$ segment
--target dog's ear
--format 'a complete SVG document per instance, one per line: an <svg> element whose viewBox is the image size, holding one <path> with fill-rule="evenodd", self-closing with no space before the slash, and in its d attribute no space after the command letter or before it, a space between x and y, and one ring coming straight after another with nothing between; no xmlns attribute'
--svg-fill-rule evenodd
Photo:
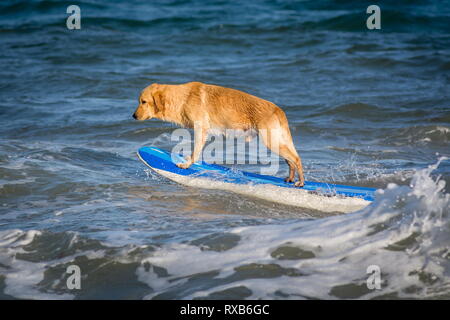
<svg viewBox="0 0 450 320"><path fill-rule="evenodd" d="M164 107L164 100L162 92L158 90L159 91L156 91L152 94L154 103L155 113L163 113L165 108Z"/></svg>

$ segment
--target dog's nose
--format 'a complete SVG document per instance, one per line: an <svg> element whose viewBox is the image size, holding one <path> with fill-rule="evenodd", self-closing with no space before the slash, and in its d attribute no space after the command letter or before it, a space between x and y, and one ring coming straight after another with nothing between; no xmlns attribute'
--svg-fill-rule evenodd
<svg viewBox="0 0 450 320"><path fill-rule="evenodd" d="M137 117L135 113L132 114L134 115L132 115L134 119L137 119Z"/></svg>

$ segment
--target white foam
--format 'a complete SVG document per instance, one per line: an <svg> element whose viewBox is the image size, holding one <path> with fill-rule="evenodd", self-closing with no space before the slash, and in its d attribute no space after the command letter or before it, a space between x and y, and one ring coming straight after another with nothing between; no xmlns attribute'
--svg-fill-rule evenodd
<svg viewBox="0 0 450 320"><path fill-rule="evenodd" d="M236 280L182 295L183 300L205 296L214 292L238 286L245 286L253 292L249 299L270 299L278 297L274 292L282 292L296 298L307 297L334 299L339 298L330 291L333 287L352 284L366 289L366 281L369 276L366 272L369 265L376 265L380 267L382 275L382 290L369 290L361 297L365 299L393 293L400 297L427 298L433 297L442 292L448 292L450 281L450 263L447 257L450 251L450 239L449 220L450 194L443 193L445 182L432 180L430 174L438 165L426 169L415 173L411 186L399 186L391 183L387 189L380 191L374 203L360 211L349 214L308 221L299 221L291 224L242 227L229 231L242 238L236 246L223 252L201 250L199 247L187 244L168 244L143 261L147 263L165 268L170 276L164 279L165 283L158 282L158 291L147 296L150 299L159 293L178 288L181 279L215 270L220 270L219 278L224 279L235 272L237 267L251 263L276 264L284 268L296 268L304 275L296 277L283 276L270 279L248 279ZM285 244L314 252L315 258L291 260L279 260L271 256L271 252ZM386 248L416 234L416 241L406 250L387 250ZM154 279L142 269L138 269L139 279L152 287ZM426 275L433 283L428 282L418 274Z"/></svg>
<svg viewBox="0 0 450 320"><path fill-rule="evenodd" d="M433 134L431 133L439 132L441 134L446 134L450 133L450 128L443 126L437 126L435 129L424 132L427 134Z"/></svg>
<svg viewBox="0 0 450 320"><path fill-rule="evenodd" d="M66 300L75 298L74 294L45 292L40 290L38 284L44 279L45 271L52 267L74 261L77 256L85 256L89 259L103 258L104 254L103 250L78 252L72 255L49 261L39 262L29 261L17 258L16 255L22 253L28 253L22 248L33 242L35 238L43 234L39 231L33 230L25 231L14 229L12 230L0 231L0 274L5 276L5 286L4 293L11 296L21 299L58 300ZM75 233L68 247L72 245L79 239Z"/></svg>
<svg viewBox="0 0 450 320"><path fill-rule="evenodd" d="M351 212L365 207L372 202L359 198L346 198L334 196L329 197L313 194L305 190L292 188L284 188L267 184L256 184L252 185L248 184L237 184L196 177L183 176L162 170L151 168L160 174L174 181L184 185L209 189L217 189L229 191L245 195L279 203L289 205L326 212Z"/></svg>

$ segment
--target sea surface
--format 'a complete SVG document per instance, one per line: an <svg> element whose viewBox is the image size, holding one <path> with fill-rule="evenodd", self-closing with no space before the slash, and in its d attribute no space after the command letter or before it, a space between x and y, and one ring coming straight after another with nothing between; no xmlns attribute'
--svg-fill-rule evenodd
<svg viewBox="0 0 450 320"><path fill-rule="evenodd" d="M202 1L198 0L64 1L0 1L0 299L409 299L450 299L450 158L450 2L438 0L390 1ZM307 180L378 188L374 203L356 212L328 212L282 204L225 191L187 187L161 177L140 162L135 153L141 146L154 146L170 150L175 144L170 138L175 126L158 120L138 122L131 117L142 89L153 82L173 84L198 81L239 89L276 103L286 112L296 147L303 160ZM373 3L381 7L381 30L366 29L366 8ZM66 29L67 7L74 4L81 8L81 30ZM81 269L81 289L69 289L67 268L73 264ZM374 266L380 270L380 288L369 289L367 283ZM237 168L258 171L258 165L232 165ZM287 166L280 160L279 177L287 175Z"/></svg>

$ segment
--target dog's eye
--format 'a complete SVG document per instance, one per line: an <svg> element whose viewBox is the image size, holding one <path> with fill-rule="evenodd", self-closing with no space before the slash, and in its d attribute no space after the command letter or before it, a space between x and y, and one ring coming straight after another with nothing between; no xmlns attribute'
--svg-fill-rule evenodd
<svg viewBox="0 0 450 320"><path fill-rule="evenodd" d="M148 103L144 100L142 100L142 104Z"/></svg>

